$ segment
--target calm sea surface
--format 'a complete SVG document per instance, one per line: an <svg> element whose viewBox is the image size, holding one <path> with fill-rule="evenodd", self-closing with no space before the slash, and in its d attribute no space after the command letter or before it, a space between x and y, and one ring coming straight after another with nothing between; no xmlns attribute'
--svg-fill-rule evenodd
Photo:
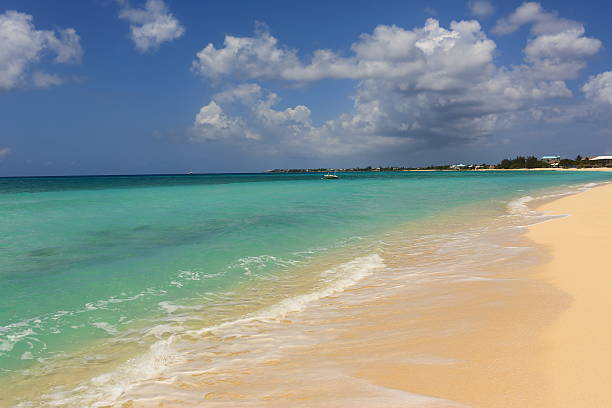
<svg viewBox="0 0 612 408"><path fill-rule="evenodd" d="M419 172L339 173L340 180L322 180L320 174L280 174L11 178L0 179L0 381L9 381L18 386L36 377L57 375L72 366L87 367L94 372L105 372L151 348L158 341L183 330L236 321L265 307L317 289L322 297L327 294L320 265L333 268L335 260L362 272L372 265L379 267L385 260L364 252L380 235L413 225L412 234L418 236L423 220L446 219L462 222L448 214L463 208L472 208L468 217L491 217L507 213L510 201L612 180L612 173L584 172L481 172ZM48 387L62 385L60 377ZM334 285L351 283L337 280ZM8 404L9 395L0 398Z"/></svg>

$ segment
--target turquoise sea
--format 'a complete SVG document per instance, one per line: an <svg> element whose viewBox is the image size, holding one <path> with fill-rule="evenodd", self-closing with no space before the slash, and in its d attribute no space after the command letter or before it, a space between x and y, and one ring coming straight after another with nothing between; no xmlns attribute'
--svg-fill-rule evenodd
<svg viewBox="0 0 612 408"><path fill-rule="evenodd" d="M434 224L441 232L447 227L456 232L479 220L505 216L524 197L566 192L593 183L612 182L612 172L478 172L403 172L339 173L340 180L321 180L321 174L253 174L0 178L0 385L4 384L0 406L45 406L53 399L55 406L95 406L81 402L68 390L91 378L124 369L125 362L132 362L183 332L227 324L239 325L247 316L284 307L307 314L304 305L315 298L337 293L366 275L379 273L387 262L380 236L405 232L416 239ZM342 278L330 279L330 270L343 272ZM166 362L156 360L156 371ZM107 400L118 396L109 392Z"/></svg>

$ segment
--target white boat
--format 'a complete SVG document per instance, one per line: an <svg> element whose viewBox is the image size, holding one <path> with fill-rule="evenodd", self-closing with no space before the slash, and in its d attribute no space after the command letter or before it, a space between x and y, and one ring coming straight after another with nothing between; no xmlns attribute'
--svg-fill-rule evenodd
<svg viewBox="0 0 612 408"><path fill-rule="evenodd" d="M323 179L338 179L339 177L334 173L335 174L329 173L323 175Z"/></svg>

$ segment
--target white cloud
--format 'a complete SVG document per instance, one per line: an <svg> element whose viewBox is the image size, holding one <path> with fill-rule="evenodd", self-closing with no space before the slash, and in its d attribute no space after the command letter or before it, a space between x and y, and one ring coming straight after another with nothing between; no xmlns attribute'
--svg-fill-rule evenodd
<svg viewBox="0 0 612 408"><path fill-rule="evenodd" d="M58 30L59 38L53 34L47 34L47 40L49 48L56 52L55 62L60 63L80 62L82 55L82 50L80 46L80 39L75 30L71 28Z"/></svg>
<svg viewBox="0 0 612 408"><path fill-rule="evenodd" d="M601 47L601 41L592 38L584 37L584 27L566 29L558 33L544 34L537 36L529 41L525 50L526 60L533 64L534 68L541 77L549 79L571 79L576 77L581 69L586 65L585 58L593 55L597 53Z"/></svg>
<svg viewBox="0 0 612 408"><path fill-rule="evenodd" d="M592 77L583 85L581 89L585 94L588 99L609 104L612 105L612 71L607 71Z"/></svg>
<svg viewBox="0 0 612 408"><path fill-rule="evenodd" d="M217 140L223 140L228 141L246 139L257 139L258 135L245 127L244 121L238 118L233 118L227 115L219 105L215 101L211 101L210 103L202 107L196 116L193 128L193 141L204 140L208 141Z"/></svg>
<svg viewBox="0 0 612 408"><path fill-rule="evenodd" d="M560 17L555 13L544 10L539 3L529 2L521 5L508 17L500 19L494 28L494 32L503 35L512 33L524 25L531 25L531 36L524 51L526 60L532 67L532 74L542 79L555 80L574 79L585 65L585 58L596 54L601 47L601 40L585 37L585 29L581 23Z"/></svg>
<svg viewBox="0 0 612 408"><path fill-rule="evenodd" d="M52 86L59 85L63 83L64 79L57 75L53 74L49 74L42 72L36 72L32 75L32 79L35 86L41 88L46 88Z"/></svg>
<svg viewBox="0 0 612 408"><path fill-rule="evenodd" d="M475 21L452 22L450 31L441 27L436 19L428 19L424 27L407 31L397 26L378 26L372 34L364 34L352 47L354 55L350 57L342 57L330 50L322 49L315 51L307 64L302 62L295 51L278 45L278 40L264 29L258 29L254 37L242 37L226 36L222 48L218 49L211 43L198 53L193 65L194 71L208 78L217 78L229 75L246 79L279 79L301 82L313 81L326 78L343 79L392 78L406 78L410 76L427 76L431 78L448 77L442 73L452 71L455 78L492 61L495 44L482 33L479 23ZM420 85L438 87L439 83L427 84L425 80Z"/></svg>
<svg viewBox="0 0 612 408"><path fill-rule="evenodd" d="M213 99L220 102L233 102L238 101L244 104L252 104L261 97L262 90L260 86L256 84L249 83L247 84L242 84L228 89L215 95Z"/></svg>
<svg viewBox="0 0 612 408"><path fill-rule="evenodd" d="M167 6L163 0L147 0L143 8L131 8L126 0L117 0L121 7L119 17L127 20L130 24L131 37L137 49L141 52L145 52L155 50L163 43L172 41L180 37L184 34L185 30L178 20L170 13Z"/></svg>
<svg viewBox="0 0 612 408"><path fill-rule="evenodd" d="M469 0L468 5L469 9L472 15L479 17L486 17L490 15L494 12L494 8L492 4L489 0Z"/></svg>
<svg viewBox="0 0 612 408"><path fill-rule="evenodd" d="M483 32L478 21L453 21L447 29L434 19L428 19L423 26L410 29L394 26L380 25L371 33L363 33L351 46L350 52L337 52L326 49L315 50L308 59L301 57L297 50L284 46L264 28L259 27L253 37L226 36L223 46L219 48L210 43L198 53L193 65L193 71L218 83L225 77L240 80L279 80L301 84L323 79L356 79L352 110L319 124L313 122L310 108L304 105L279 108L281 98L255 83L237 85L215 95L211 100L224 112L232 112L231 121L238 123L242 136L247 128L261 136L249 147L265 147L265 151L292 152L299 154L351 154L391 148L415 149L482 142L498 132L529 121L549 121L573 105L567 102L573 95L565 81L577 77L588 59L601 48L601 41L586 36L582 25L545 11L536 3L525 3L502 23L508 33L524 24L531 24L531 32L524 51L524 63L500 67L493 61L497 45ZM584 115L586 108L577 109L568 116ZM233 140L247 140L244 136Z"/></svg>
<svg viewBox="0 0 612 408"><path fill-rule="evenodd" d="M310 109L303 105L281 109L275 109L275 105L280 104L280 99L275 93L266 91L256 84L242 84L214 95L210 103L202 107L196 117L192 131L191 141L200 141L219 140L246 145L251 150L256 149L262 153L277 153L289 151L294 154L347 154L358 150L354 143L343 143L344 138L340 133L347 131L339 128L339 123L331 121L318 127L313 125L310 116ZM239 118L229 116L221 105L243 111L243 116ZM352 135L353 139L361 139L362 133ZM363 148L368 146L368 139L363 138Z"/></svg>
<svg viewBox="0 0 612 408"><path fill-rule="evenodd" d="M7 156L11 153L12 149L8 147L3 147L5 148L0 148L0 160Z"/></svg>
<svg viewBox="0 0 612 408"><path fill-rule="evenodd" d="M15 11L7 11L0 16L0 91L12 89L29 84L32 78L34 86L47 86L60 83L59 77L49 74L39 73L30 78L29 67L42 59L45 54L55 55L54 62L59 63L79 62L83 52L76 31L71 28L52 31L36 30L32 22L33 16ZM48 79L53 76L58 79L52 84ZM47 81L41 80L43 76L47 77Z"/></svg>
<svg viewBox="0 0 612 408"><path fill-rule="evenodd" d="M528 24L532 25L531 30L534 35L556 33L569 29L574 29L582 26L580 23L559 17L557 13L545 11L539 3L535 2L526 2L520 6L509 16L499 20L493 30L496 34L504 35L509 34L514 32L523 26Z"/></svg>

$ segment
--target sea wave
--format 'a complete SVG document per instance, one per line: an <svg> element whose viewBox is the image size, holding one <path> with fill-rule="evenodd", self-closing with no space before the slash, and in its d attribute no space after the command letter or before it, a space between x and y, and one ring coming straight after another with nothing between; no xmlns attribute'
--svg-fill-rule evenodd
<svg viewBox="0 0 612 408"><path fill-rule="evenodd" d="M285 318L290 314L302 311L321 299L339 294L379 270L386 267L381 255L370 254L321 272L320 288L309 293L288 298L268 307L235 320L204 328L175 333L175 327L169 328L170 335L153 343L146 353L129 361L112 371L95 377L68 391L59 391L47 394L41 398L47 406L78 407L87 406L96 408L114 404L136 387L158 377L163 373L189 359L189 350L193 348L193 342L185 342L186 339L201 339L208 334L230 338L238 337L244 327L254 324L261 324L277 322ZM164 303L162 307L172 311L176 305ZM24 403L17 406L23 408L30 406Z"/></svg>
<svg viewBox="0 0 612 408"><path fill-rule="evenodd" d="M557 190L534 196L527 195L510 201L507 205L508 213L513 216L523 217L527 220L538 222L558 217L560 216L551 216L534 210L530 205L534 202L540 202L544 200L549 200L580 193L601 185L608 184L608 182L592 182L590 183L582 184L575 186L570 186L560 190Z"/></svg>
<svg viewBox="0 0 612 408"><path fill-rule="evenodd" d="M93 322L91 326L98 328L110 335L116 335L119 329L107 322L96 322L95 313L100 310L107 310L122 303L131 302L150 296L161 296L165 294L165 290L152 288L148 288L132 296L126 293L86 303L81 307L71 310L60 310L11 323L0 327L0 356L6 355L19 345L25 344L34 358L39 358L47 349L47 344L40 339L45 336L62 334L66 330L82 328L84 324L80 319L77 325L71 319L87 314ZM117 323L124 323L120 319Z"/></svg>

